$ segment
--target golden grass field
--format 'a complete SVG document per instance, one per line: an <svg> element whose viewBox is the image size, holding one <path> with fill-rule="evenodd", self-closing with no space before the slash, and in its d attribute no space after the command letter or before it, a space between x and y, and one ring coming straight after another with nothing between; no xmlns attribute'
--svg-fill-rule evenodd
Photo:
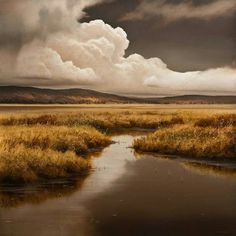
<svg viewBox="0 0 236 236"><path fill-rule="evenodd" d="M153 152L166 154L183 155L188 157L209 158L236 158L236 130L235 126L231 126L217 128L213 127L200 127L190 124L185 124L183 125L177 125L171 128L165 128L157 130L154 134L149 135L146 137L135 140L134 147L136 151L147 152Z"/></svg>
<svg viewBox="0 0 236 236"><path fill-rule="evenodd" d="M87 174L92 166L88 154L98 149L102 149L111 143L111 135L123 131L128 133L132 130L146 130L151 134L135 140L133 146L137 152L154 152L166 154L176 154L190 157L207 158L236 159L236 110L234 106L196 106L192 109L188 106L181 106L127 105L119 105L112 107L90 105L92 106L64 107L41 107L30 112L27 106L14 114L11 109L2 108L2 114L0 118L0 182L31 182L48 179L54 179Z"/></svg>

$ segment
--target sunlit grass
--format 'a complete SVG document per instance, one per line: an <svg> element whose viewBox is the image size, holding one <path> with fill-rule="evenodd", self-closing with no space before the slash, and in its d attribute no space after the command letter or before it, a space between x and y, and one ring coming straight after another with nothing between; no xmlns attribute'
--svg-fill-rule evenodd
<svg viewBox="0 0 236 236"><path fill-rule="evenodd" d="M101 133L94 128L88 127L72 127L44 125L25 126L1 126L0 133L0 182L32 182L44 179L64 178L76 175L83 175L91 169L90 160L80 157L81 154L85 154L94 150L103 148L112 142L109 137Z"/></svg>
<svg viewBox="0 0 236 236"><path fill-rule="evenodd" d="M80 154L85 154L95 149L104 147L108 145L111 141L109 137L101 133L94 128L90 127L70 127L62 126L40 125L33 126L16 126L2 127L0 132L1 142L6 145L10 148L14 149L14 147L20 144L24 145L26 148L30 148L51 149L61 152L72 151L79 155Z"/></svg>
<svg viewBox="0 0 236 236"><path fill-rule="evenodd" d="M23 145L18 145L13 148L6 145L5 147L4 145L0 147L0 181L5 182L24 183L37 181L41 179L50 179L63 178L72 176L77 175L84 175L89 172L90 167L90 163L89 161L77 156L74 152L68 152L62 153L58 152L48 149L42 150L39 148L31 149L33 148L27 148Z"/></svg>
<svg viewBox="0 0 236 236"><path fill-rule="evenodd" d="M43 125L66 126L70 127L77 126L91 126L103 131L113 131L121 129L139 128L148 129L155 129L163 127L167 127L171 126L175 124L184 124L183 118L178 115L174 113L168 114L160 114L156 112L138 112L126 111L124 112L82 112L62 114L47 114L31 116L23 116L25 115L18 116L4 117L0 119L0 125L7 126L32 125L36 125L38 124Z"/></svg>
<svg viewBox="0 0 236 236"><path fill-rule="evenodd" d="M115 110L109 111L99 111L61 112L46 114L44 113L31 115L27 114L7 115L0 117L0 181L5 182L31 182L43 179L63 178L78 175L83 175L91 169L90 158L84 158L89 152L104 148L111 143L111 139L106 133L118 132L122 130L128 132L132 129L148 129L151 134L143 138L137 139L134 143L135 150L143 152L153 152L169 154L177 154L190 157L227 158L236 158L236 137L235 112L223 112L218 110L212 111L178 110L127 110Z"/></svg>
<svg viewBox="0 0 236 236"><path fill-rule="evenodd" d="M163 128L158 130L154 133L149 135L146 137L135 140L134 145L133 145L136 151L147 152L154 152L166 154L175 154L184 155L189 157L193 157L222 158L236 158L236 138L235 115L230 115L213 115L212 117L202 118L197 119L195 122L190 122L184 125L177 125L171 128Z"/></svg>

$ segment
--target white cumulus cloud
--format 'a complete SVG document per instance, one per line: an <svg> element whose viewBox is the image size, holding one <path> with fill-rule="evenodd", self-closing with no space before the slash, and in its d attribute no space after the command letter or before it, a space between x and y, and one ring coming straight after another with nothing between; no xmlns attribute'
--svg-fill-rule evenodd
<svg viewBox="0 0 236 236"><path fill-rule="evenodd" d="M35 36L30 42L26 42L21 48L18 53L12 70L13 75L9 80L4 77L0 77L0 84L11 84L57 88L60 87L83 87L116 93L156 95L165 94L188 94L192 93L205 94L235 94L236 90L236 70L228 67L211 69L206 71L198 71L182 73L170 70L166 64L159 58L155 58L145 59L142 55L134 54L126 57L125 52L129 45L126 32L120 28L114 28L100 20L97 20L82 24L77 22L76 13L69 15L68 5L68 1L52 1L49 10L49 15L59 7L60 11L63 15L66 22L75 22L72 24L66 24L66 26L57 30L48 30L44 37ZM98 1L78 1L83 5L71 5L82 13L83 7L90 3L95 3ZM0 50L0 61L4 61L4 57ZM70 0L71 4L76 1ZM4 70L0 65L0 70Z"/></svg>
<svg viewBox="0 0 236 236"><path fill-rule="evenodd" d="M33 41L22 48L18 56L17 61L16 74L23 79L28 77L31 78L31 83L41 86L48 85L59 85L57 86L66 85L75 85L75 86L92 83L96 83L97 77L92 68L87 68L81 69L75 66L72 61L63 61L58 53L51 48L44 45L38 41Z"/></svg>

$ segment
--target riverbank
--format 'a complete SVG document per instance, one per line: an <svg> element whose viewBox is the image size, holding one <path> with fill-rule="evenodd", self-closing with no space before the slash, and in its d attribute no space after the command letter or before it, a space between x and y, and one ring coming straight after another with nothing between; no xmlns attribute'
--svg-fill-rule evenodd
<svg viewBox="0 0 236 236"><path fill-rule="evenodd" d="M129 109L126 105L124 108L115 109L111 111L104 111L96 110L67 112L62 111L48 113L40 112L36 114L28 112L17 114L0 115L0 182L17 182L21 183L60 178L83 175L87 174L92 167L88 154L99 149L101 150L111 143L111 136L119 132L128 133L132 130L148 130L150 134L145 137L135 140L133 146L136 151L140 152L152 152L203 158L225 158L235 158L236 150L236 133L235 129L236 125L236 111L230 109L226 111L216 110L207 111L185 110L164 110L149 109L149 105L145 110L138 108Z"/></svg>

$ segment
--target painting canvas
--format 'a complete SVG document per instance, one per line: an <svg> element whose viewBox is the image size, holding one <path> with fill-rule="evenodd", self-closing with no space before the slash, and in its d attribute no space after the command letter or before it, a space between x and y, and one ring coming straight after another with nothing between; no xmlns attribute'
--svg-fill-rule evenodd
<svg viewBox="0 0 236 236"><path fill-rule="evenodd" d="M236 235L236 39L236 0L0 0L0 236L157 236L199 236Z"/></svg>

